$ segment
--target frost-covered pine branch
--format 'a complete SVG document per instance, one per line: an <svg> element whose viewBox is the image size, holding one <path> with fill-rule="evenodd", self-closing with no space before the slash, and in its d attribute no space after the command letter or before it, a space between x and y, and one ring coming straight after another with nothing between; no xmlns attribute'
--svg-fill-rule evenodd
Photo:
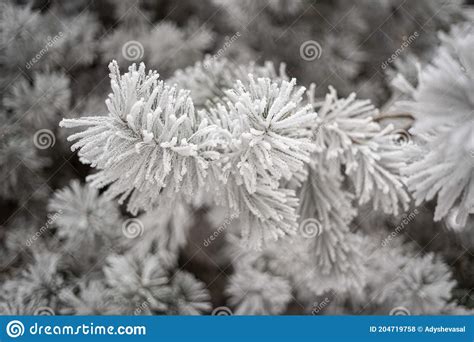
<svg viewBox="0 0 474 342"><path fill-rule="evenodd" d="M140 313L162 312L166 310L167 306L166 302L171 294L168 284L168 279L166 271L160 264L160 260L154 255L150 254L128 253L124 255L112 255L108 257L104 271L106 282L111 291L112 295L117 299L124 311L124 314L133 314L134 310L140 310Z"/></svg>
<svg viewBox="0 0 474 342"><path fill-rule="evenodd" d="M207 110L196 113L188 91L175 89L158 80L158 75L154 72L145 73L145 65L130 67L129 72L121 76L116 62L110 64L113 93L107 101L109 115L105 117L90 117L62 120L61 125L67 127L89 127L84 131L71 135L68 140L78 140L71 149L78 149L81 160L100 170L95 174L88 177L94 187L109 186L104 195L110 197L120 196L121 203L128 198L128 208L134 215L141 209L148 210L162 203L175 200L179 191L188 200L200 190L217 191L216 202L225 204L232 210L241 213L243 222L243 236L257 247L267 240L273 240L296 231L296 213L297 201L293 190L281 188L279 182L283 178L289 180L293 174L302 170L313 148L310 138L310 126L316 115L308 105L302 105L303 88L295 88L295 80L274 82L267 78L254 79L251 75L247 84L237 81L235 88L228 90L222 102Z"/></svg>
<svg viewBox="0 0 474 342"><path fill-rule="evenodd" d="M160 73L170 75L174 69L185 67L195 62L203 57L203 52L209 48L212 44L214 36L213 32L204 25L201 25L196 21L191 20L186 27L182 28L170 21L162 21L157 25L150 28L148 26L149 21L140 20L129 28L122 26L103 39L102 49L104 61L108 61L115 58L120 66L124 66L129 65L130 61L143 61L150 67L160 70ZM143 14L139 13L138 19L143 19Z"/></svg>
<svg viewBox="0 0 474 342"><path fill-rule="evenodd" d="M295 88L295 80L274 82L267 78L254 78L249 76L248 86L238 80L234 89L227 90L224 104L218 103L209 110L211 121L228 132L229 141L225 146L224 158L220 159L225 180L223 189L225 204L240 213L243 229L244 238L259 247L262 242L275 240L288 234L295 234L297 226L295 210L298 203L292 190L280 187L280 180L290 180L294 173L300 172L304 167L304 163L309 161L309 156L314 147L309 139L311 122L318 116L302 103L303 88ZM261 229L251 228L260 225Z"/></svg>
<svg viewBox="0 0 474 342"><path fill-rule="evenodd" d="M226 290L227 294L230 296L229 303L236 308L234 314L241 315L275 315L283 313L292 298L292 289L288 280L272 273L265 269L259 269L255 266L242 263L238 263L235 272L229 280L229 284Z"/></svg>
<svg viewBox="0 0 474 342"><path fill-rule="evenodd" d="M104 271L107 285L111 295L122 309L124 314L133 314L137 315L166 313L171 314L192 315L201 314L210 310L210 296L203 284L192 275L184 271L178 271L171 276L170 271L163 267L163 261L157 254L135 252L131 251L123 255L111 255L108 259Z"/></svg>
<svg viewBox="0 0 474 342"><path fill-rule="evenodd" d="M330 290L341 291L358 290L361 286L364 274L362 258L359 250L360 246L348 227L358 212L352 203L355 195L343 188L342 178L339 174L339 168L326 168L320 164L313 163L308 169L308 177L299 190L300 196L300 234L303 238L288 246L289 253L287 262L299 264L294 276L299 287L315 295L320 295ZM317 265L308 272L301 271L310 264Z"/></svg>
<svg viewBox="0 0 474 342"><path fill-rule="evenodd" d="M243 65L237 64L224 57L218 59L214 56L206 55L203 60L185 68L176 70L172 77L167 80L168 83L175 84L180 88L190 90L193 101L196 107L202 108L208 101L213 102L218 102L220 98L225 97L225 91L232 89L237 80L246 83L248 79L248 75L251 74L255 77L267 77L274 80L280 79L290 81L286 73L286 65L282 63L277 71L273 63L267 62L262 66L255 63L250 63Z"/></svg>
<svg viewBox="0 0 474 342"><path fill-rule="evenodd" d="M60 263L60 255L57 253L53 253L46 251L34 251L32 261L24 271L18 274L16 278L2 283L2 296L0 296L0 310L6 310L5 313L12 314L15 312L33 314L33 312L21 312L28 309L40 304L44 306L55 307L58 302L58 295L60 290L64 284L64 276L59 272L61 268ZM36 306L37 309L42 306Z"/></svg>
<svg viewBox="0 0 474 342"><path fill-rule="evenodd" d="M322 164L335 163L335 169L344 165L346 175L354 186L354 193L360 206L372 200L374 209L381 208L384 212L397 215L401 206L405 211L410 200L398 170L404 165L404 155L400 151L402 147L397 144L397 140L405 137L399 137L393 126L382 127L373 119L379 112L368 100L357 100L354 93L347 98L339 98L334 88L330 87L329 91L324 101L314 102L310 93L310 100L318 111L319 118L318 125L315 131L315 142L318 148L317 161Z"/></svg>
<svg viewBox="0 0 474 342"><path fill-rule="evenodd" d="M0 314L38 314L38 308L54 314L191 315L216 313L212 306L226 306L235 314L389 314L393 307L415 314L472 314L471 264L467 250L474 246L473 213L473 171L472 23L458 25L470 8L463 0L383 0L361 0L355 5L345 1L243 0L185 1L180 7L168 6L170 1L128 0L91 4L89 0L39 1L0 0L0 233ZM418 204L438 198L434 223L431 203L408 212L411 194ZM38 146L38 134L47 129L52 146ZM110 59L110 87L102 80ZM74 154L64 148L68 134ZM60 116L68 118L60 123L68 130L55 127ZM402 99L401 111L392 104ZM395 92L387 85L394 78Z"/></svg>
<svg viewBox="0 0 474 342"><path fill-rule="evenodd" d="M139 236L129 240L124 244L132 251L140 252L153 252L157 254L162 261L164 267L169 268L176 267L178 257L181 249L186 245L190 229L193 223L193 216L189 207L185 204L185 200L172 202L167 205L163 205L136 218L124 221L123 226L127 230L127 224L138 224L135 235Z"/></svg>
<svg viewBox="0 0 474 342"><path fill-rule="evenodd" d="M72 146L73 150L80 149L79 155L83 162L99 169L97 173L88 177L92 185L98 187L109 186L104 195L111 197L120 196L121 203L130 196L127 208L135 215L139 209L150 209L158 204L161 197L167 200L173 199L179 191L187 197L197 192L198 187L203 185L208 163L219 156L218 152L212 150L215 141L206 138L214 128L206 119L200 120L187 91L178 91L158 80L159 75L155 72L145 73L145 67L142 63L139 68L131 66L128 73L121 75L117 64L113 61L110 65L110 75L113 92L107 101L109 115L101 117L85 117L78 119L62 120L61 125L67 127L88 127L85 131L71 135L68 140L79 140Z"/></svg>
<svg viewBox="0 0 474 342"><path fill-rule="evenodd" d="M13 112L15 120L30 124L36 128L55 127L60 118L65 114L69 106L71 95L69 87L70 81L63 73L57 72L52 72L48 73L33 73L33 86L31 86L29 80L25 79L21 79L11 86L11 91L5 95L4 102L4 106Z"/></svg>
<svg viewBox="0 0 474 342"><path fill-rule="evenodd" d="M169 305L169 314L180 315L199 315L210 311L211 307L209 293L205 285L190 273L183 271L178 271L173 276L171 280L171 290L172 292Z"/></svg>
<svg viewBox="0 0 474 342"><path fill-rule="evenodd" d="M472 90L474 86L474 56L472 52L474 45L474 31L471 24L454 28L451 36L445 35L441 36L443 42L430 65L421 70L418 77L418 85L413 91L411 100L398 103L400 107L414 115L415 121L411 131L419 143L416 150L411 156L411 161L403 171L408 176L407 183L415 198L417 204L437 197L437 204L434 219L439 220L447 216L450 210L455 210L458 224L465 225L469 214L474 213L474 100Z"/></svg>
<svg viewBox="0 0 474 342"><path fill-rule="evenodd" d="M43 168L51 164L51 160L46 156L42 155L35 145L30 132L14 122L15 120L8 117L8 114L0 110L0 123L1 127L0 134L0 176L2 180L0 184L0 197L4 199L9 199L22 200L31 196L35 197L42 196L42 190L38 189L41 179L40 175ZM40 190L34 192L34 188Z"/></svg>
<svg viewBox="0 0 474 342"><path fill-rule="evenodd" d="M87 283L83 282L76 284L75 288L66 288L61 290L59 297L63 308L61 313L71 315L71 314L80 315L112 315L120 313L120 301L116 301L112 295L111 291L102 280L92 280Z"/></svg>
<svg viewBox="0 0 474 342"><path fill-rule="evenodd" d="M363 246L358 235L350 231L350 224L358 212L353 202L356 198L359 205L372 201L374 207L396 215L401 208L407 209L409 198L398 171L403 162L402 146L397 143L397 137L392 126L382 127L374 119L378 112L369 101L356 100L354 94L346 98L338 98L335 89L331 89L324 102L314 102L313 92L309 93L309 101L318 111L318 115L309 127L313 130L314 152L310 154L310 160L305 163L305 173L294 185L299 192L300 237L293 239L293 243L285 243L269 248L271 257L278 266L275 270L291 277L294 288L303 296L318 296L328 292L347 293L361 292L366 281L366 271L361 250ZM349 180L354 186L348 188L345 179ZM292 173L294 178L300 170L295 169ZM283 248L286 252L280 253L275 251Z"/></svg>
<svg viewBox="0 0 474 342"><path fill-rule="evenodd" d="M105 244L117 238L117 235L121 233L119 229L121 222L120 214L116 204L99 195L98 190L90 187L89 185L81 185L76 179L67 187L56 191L54 195L49 202L48 208L51 214L55 217L54 224L57 228L57 236L68 250L82 250L84 247L87 251L91 247L100 249ZM76 248L79 244L83 248Z"/></svg>
<svg viewBox="0 0 474 342"><path fill-rule="evenodd" d="M0 44L3 48L0 53L0 61L6 75L13 75L19 69L28 74L30 70L40 71L55 69L71 70L80 66L88 65L93 61L97 44L94 40L98 27L96 20L89 12L85 11L75 17L64 17L55 12L55 9L46 11L33 10L31 2L25 6L15 5L11 2L5 1L0 4ZM6 76L2 74L0 81ZM57 20L59 15L62 20Z"/></svg>
<svg viewBox="0 0 474 342"><path fill-rule="evenodd" d="M317 83L318 96L323 96L328 86L332 85L345 96L356 89L359 96L370 99L379 106L387 95L388 83L380 67L416 30L420 36L403 53L413 51L420 55L427 54L436 42L436 35L439 30L447 30L452 23L462 21L465 11L462 7L462 0L423 0L408 2L401 0L389 0L375 3L371 0L357 2L357 7L353 3L324 1L319 2L287 0L265 1L215 0L225 16L228 27L233 31L250 32L238 40L240 44L254 48L254 59L259 58L264 60L285 61L292 73L302 84ZM301 46L307 41L317 41L321 48L316 64L303 62L298 52ZM336 23L340 32L335 32L329 23ZM256 14L259 20L251 20Z"/></svg>

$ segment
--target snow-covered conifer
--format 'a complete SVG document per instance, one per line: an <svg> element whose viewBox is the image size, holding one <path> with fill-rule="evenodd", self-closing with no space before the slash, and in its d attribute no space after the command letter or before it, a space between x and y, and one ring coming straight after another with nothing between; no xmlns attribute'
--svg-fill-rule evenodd
<svg viewBox="0 0 474 342"><path fill-rule="evenodd" d="M474 99L472 90L474 86L474 56L472 52L474 45L474 31L471 24L454 28L451 36L445 34L441 37L443 42L431 63L420 71L418 85L412 94L412 100L400 102L399 107L411 113L416 119L410 132L416 137L420 145L408 166L404 168L404 173L408 176L407 183L418 204L437 197L437 204L434 219L439 220L447 216L450 210L455 210L458 224L465 225L469 214L474 213Z"/></svg>

